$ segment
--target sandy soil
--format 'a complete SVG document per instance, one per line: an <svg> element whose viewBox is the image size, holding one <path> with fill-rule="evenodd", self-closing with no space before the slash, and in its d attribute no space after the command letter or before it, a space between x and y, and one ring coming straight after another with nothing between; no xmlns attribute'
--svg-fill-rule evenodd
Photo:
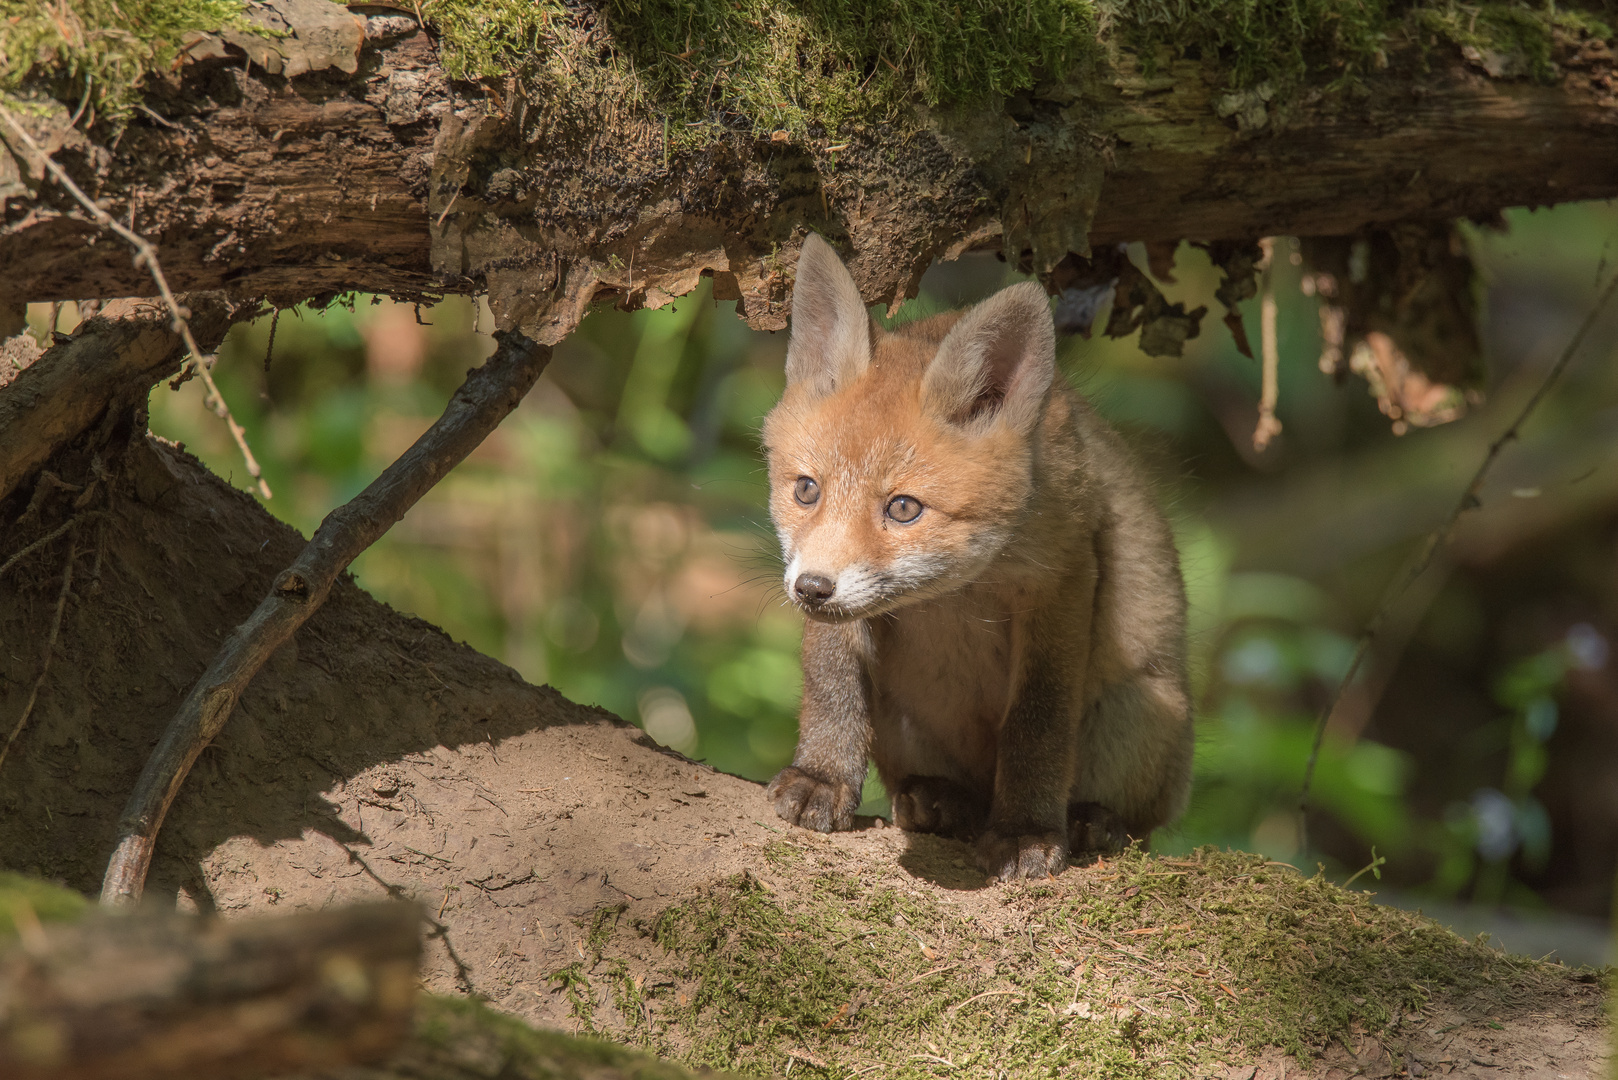
<svg viewBox="0 0 1618 1080"><path fill-rule="evenodd" d="M599 710L576 705L346 584L255 681L221 738L201 757L162 832L148 902L223 913L300 909L389 895L421 900L433 921L424 977L429 990L484 994L495 1006L543 1025L572 1028L568 1005L545 976L583 955L581 920L603 904L628 904L629 914L651 915L705 883L747 870L768 881L781 875L762 858L763 847L784 837L758 787L655 747L638 730ZM223 636L249 612L303 540L170 446L150 440L134 452L113 487L111 513L79 531L76 584L36 712L0 776L0 865L41 873L87 892L98 891L118 812L160 730ZM1445 1075L1540 1078L1595 1076L1601 1071L1606 1036L1599 986L1571 982L1560 995L1502 993L1471 1002L1440 1002L1394 1031L1333 1047L1307 1071L1276 1053L1228 1072L1230 1077ZM829 838L794 834L873 880L971 910L979 919L1016 921L958 844L906 835L873 821L864 830ZM0 584L0 718L17 717L35 680L69 549L66 539L30 558ZM1089 871L1074 867L1057 880L1060 889L1083 890ZM21 545L0 540L0 556Z"/></svg>

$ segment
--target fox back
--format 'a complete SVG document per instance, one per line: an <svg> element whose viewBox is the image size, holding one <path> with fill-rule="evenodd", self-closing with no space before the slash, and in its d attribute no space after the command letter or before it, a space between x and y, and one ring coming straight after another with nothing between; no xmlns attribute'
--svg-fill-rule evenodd
<svg viewBox="0 0 1618 1080"><path fill-rule="evenodd" d="M786 592L807 616L798 756L770 787L778 812L793 823L821 829L850 827L869 755L875 757L901 827L975 837L984 869L1003 877L1056 872L1071 848L1114 848L1178 815L1189 789L1191 732L1185 674L1184 597L1170 532L1121 441L1056 375L1053 326L1044 292L1032 284L1014 285L965 312L946 313L886 332L871 322L853 281L827 244L811 235L799 261L785 395L765 422L773 518L783 547Z"/></svg>

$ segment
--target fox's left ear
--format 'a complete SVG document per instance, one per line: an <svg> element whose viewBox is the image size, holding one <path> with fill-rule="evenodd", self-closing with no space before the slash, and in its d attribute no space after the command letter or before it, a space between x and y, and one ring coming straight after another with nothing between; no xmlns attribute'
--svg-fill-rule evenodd
<svg viewBox="0 0 1618 1080"><path fill-rule="evenodd" d="M943 339L922 380L922 404L930 411L960 425L994 416L1025 436L1038 424L1055 372L1054 327L1047 297L1039 285L1028 281L1004 289L967 311Z"/></svg>

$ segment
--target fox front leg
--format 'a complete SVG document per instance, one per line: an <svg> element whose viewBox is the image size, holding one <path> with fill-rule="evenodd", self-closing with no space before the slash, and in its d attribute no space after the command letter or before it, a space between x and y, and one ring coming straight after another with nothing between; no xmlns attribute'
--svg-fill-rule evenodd
<svg viewBox="0 0 1618 1080"><path fill-rule="evenodd" d="M802 658L804 686L799 738L793 764L778 773L765 792L786 822L823 832L850 829L861 798L872 734L870 714L871 690L863 659L870 651L869 631L864 623L829 624L810 621L805 624Z"/></svg>
<svg viewBox="0 0 1618 1080"><path fill-rule="evenodd" d="M988 826L977 842L977 860L982 870L1002 880L1041 878L1062 872L1069 853L1069 799L1077 767L1080 716L1078 700L1089 646L1089 626L1041 627L1037 614L1018 632L1021 676L997 741L996 773ZM1088 612L1088 603L1067 610Z"/></svg>

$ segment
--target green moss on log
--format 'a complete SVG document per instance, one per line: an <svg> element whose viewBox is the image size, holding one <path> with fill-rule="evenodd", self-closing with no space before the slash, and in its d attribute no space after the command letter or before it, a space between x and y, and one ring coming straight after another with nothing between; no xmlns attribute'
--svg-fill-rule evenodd
<svg viewBox="0 0 1618 1080"><path fill-rule="evenodd" d="M1402 49L1465 46L1477 49L1498 72L1545 81L1557 76L1552 57L1555 36L1612 38L1600 0L1583 8L1540 4L1311 0L943 0L597 0L569 7L558 0L424 0L419 11L442 39L446 69L454 76L481 79L523 70L560 86L612 94L663 116L686 139L698 139L708 126L831 137L850 124L906 118L910 106L967 106L1036 90L1044 81L1068 79L1121 50L1135 54L1148 71L1173 58L1201 58L1222 68L1233 90L1267 83L1276 93L1304 83L1341 84L1388 64L1389 55ZM172 67L188 32L243 25L244 0L0 0L0 93L37 83L71 106L83 101L115 117L126 114L145 75Z"/></svg>
<svg viewBox="0 0 1618 1080"><path fill-rule="evenodd" d="M241 0L0 0L0 94L10 94L35 84L71 106L81 106L87 123L95 120L97 111L116 121L138 98L139 86L148 75L171 68L189 33L245 25Z"/></svg>

